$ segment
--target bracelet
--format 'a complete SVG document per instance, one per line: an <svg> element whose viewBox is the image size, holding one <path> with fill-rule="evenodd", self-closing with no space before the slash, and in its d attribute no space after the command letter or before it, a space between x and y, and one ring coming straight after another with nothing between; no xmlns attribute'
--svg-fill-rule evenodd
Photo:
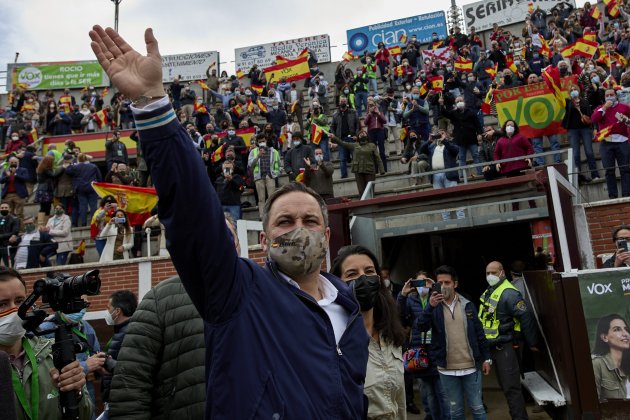
<svg viewBox="0 0 630 420"><path fill-rule="evenodd" d="M137 108L142 108L146 106L151 102L165 97L167 95L155 96L146 96L142 95L137 98L133 100L132 101L132 105Z"/></svg>

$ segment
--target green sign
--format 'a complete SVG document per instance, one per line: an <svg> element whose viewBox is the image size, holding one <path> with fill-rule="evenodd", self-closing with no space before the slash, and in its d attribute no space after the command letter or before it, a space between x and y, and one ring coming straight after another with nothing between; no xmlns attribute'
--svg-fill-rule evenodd
<svg viewBox="0 0 630 420"><path fill-rule="evenodd" d="M106 74L98 62L94 61L87 61L83 62L72 62L37 64L18 64L9 69L9 73L11 78L11 82L10 86L14 87L21 86L30 90L57 90L67 88L82 88L86 86L100 87L109 85L109 80Z"/></svg>
<svg viewBox="0 0 630 420"><path fill-rule="evenodd" d="M607 270L588 271L577 273L581 297L584 312L597 388L598 393L601 400L630 398L630 386L627 381L630 376L630 309L630 269L611 269ZM623 376L616 373L623 372Z"/></svg>

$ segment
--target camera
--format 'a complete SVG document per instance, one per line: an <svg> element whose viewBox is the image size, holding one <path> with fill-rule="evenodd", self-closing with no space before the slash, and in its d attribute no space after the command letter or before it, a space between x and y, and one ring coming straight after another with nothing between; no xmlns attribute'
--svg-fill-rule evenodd
<svg viewBox="0 0 630 420"><path fill-rule="evenodd" d="M426 280L424 279L413 279L415 280L411 280L410 285L415 288L422 287L426 287Z"/></svg>
<svg viewBox="0 0 630 420"><path fill-rule="evenodd" d="M627 252L629 251L628 248L628 244L626 240L618 240L616 244L617 244L617 249L624 249L626 253Z"/></svg>

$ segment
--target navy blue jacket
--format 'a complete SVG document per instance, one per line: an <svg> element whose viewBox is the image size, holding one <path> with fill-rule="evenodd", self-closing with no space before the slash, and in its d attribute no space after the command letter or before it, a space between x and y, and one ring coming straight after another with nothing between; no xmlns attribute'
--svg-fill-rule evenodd
<svg viewBox="0 0 630 420"><path fill-rule="evenodd" d="M89 193L93 191L91 184L94 181L99 182L103 179L97 166L89 162L85 162L69 166L66 170L66 173L72 177L72 185L75 193Z"/></svg>
<svg viewBox="0 0 630 420"><path fill-rule="evenodd" d="M18 196L22 198L28 197L28 191L25 182L29 181L29 176L28 171L24 168L18 167L15 172L14 185L15 191ZM8 192L9 180L9 175L8 177L5 170L0 178L0 183L3 184L2 189L2 198L5 198Z"/></svg>
<svg viewBox="0 0 630 420"><path fill-rule="evenodd" d="M454 144L450 141L444 141L444 160L445 168L449 169L458 167L457 158L459 151L459 147ZM420 148L421 153L427 154L429 157L429 164L432 165L432 158L436 148L437 144L434 142L425 141ZM457 170L445 172L446 178L451 181L459 181L459 175ZM429 170L433 170L431 167Z"/></svg>
<svg viewBox="0 0 630 420"><path fill-rule="evenodd" d="M186 131L177 120L171 105L166 103L158 109L135 116L143 151L160 200L159 216L166 229L167 247L184 286L206 324L207 372L207 392L206 419L229 419L275 418L282 419L356 419L364 416L363 388L368 356L368 336L362 321L358 305L350 288L336 277L323 273L339 291L336 302L345 308L350 315L347 327L337 346L330 318L312 297L281 278L272 262L262 267L251 261L237 256L217 195L212 187L205 168Z"/></svg>
<svg viewBox="0 0 630 420"><path fill-rule="evenodd" d="M422 331L428 331L430 328L432 332L431 353L431 360L435 362L438 367L446 368L447 349L447 333L444 324L444 316L442 304L435 308L428 304L415 322L413 328ZM458 294L461 304L459 307L463 312L463 316L467 321L465 326L468 339L469 350L479 369L484 361L491 358L483 327L478 317L478 311L474 304L462 296Z"/></svg>

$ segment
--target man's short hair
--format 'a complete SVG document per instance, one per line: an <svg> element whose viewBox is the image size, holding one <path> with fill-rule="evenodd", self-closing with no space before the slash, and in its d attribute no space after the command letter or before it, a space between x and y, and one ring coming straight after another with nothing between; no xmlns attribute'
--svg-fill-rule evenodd
<svg viewBox="0 0 630 420"><path fill-rule="evenodd" d="M449 275L451 276L453 281L458 281L458 277L456 271L453 267L447 265L443 265L437 268L436 268L434 273L436 277L441 274L445 275Z"/></svg>
<svg viewBox="0 0 630 420"><path fill-rule="evenodd" d="M629 230L630 232L630 225L622 225L616 228L615 228L612 234L612 241L615 242L617 241L617 234L622 230Z"/></svg>
<svg viewBox="0 0 630 420"><path fill-rule="evenodd" d="M328 228L328 213L326 203L320 195L312 189L299 182L292 182L276 190L271 196L270 196L265 204L262 217L263 229L266 233L268 227L270 210L274 202L280 197L286 194L294 192L300 192L308 194L315 198L321 210L324 222L324 226Z"/></svg>
<svg viewBox="0 0 630 420"><path fill-rule="evenodd" d="M13 278L17 278L24 286L26 289L26 285L25 282L18 271L12 268L7 267L3 266L0 266L0 282L4 282L12 280Z"/></svg>
<svg viewBox="0 0 630 420"><path fill-rule="evenodd" d="M128 290L121 290L114 292L110 297L111 301L111 306L115 308L120 308L123 314L127 317L132 316L136 309L138 304L138 300L136 295L132 292Z"/></svg>

